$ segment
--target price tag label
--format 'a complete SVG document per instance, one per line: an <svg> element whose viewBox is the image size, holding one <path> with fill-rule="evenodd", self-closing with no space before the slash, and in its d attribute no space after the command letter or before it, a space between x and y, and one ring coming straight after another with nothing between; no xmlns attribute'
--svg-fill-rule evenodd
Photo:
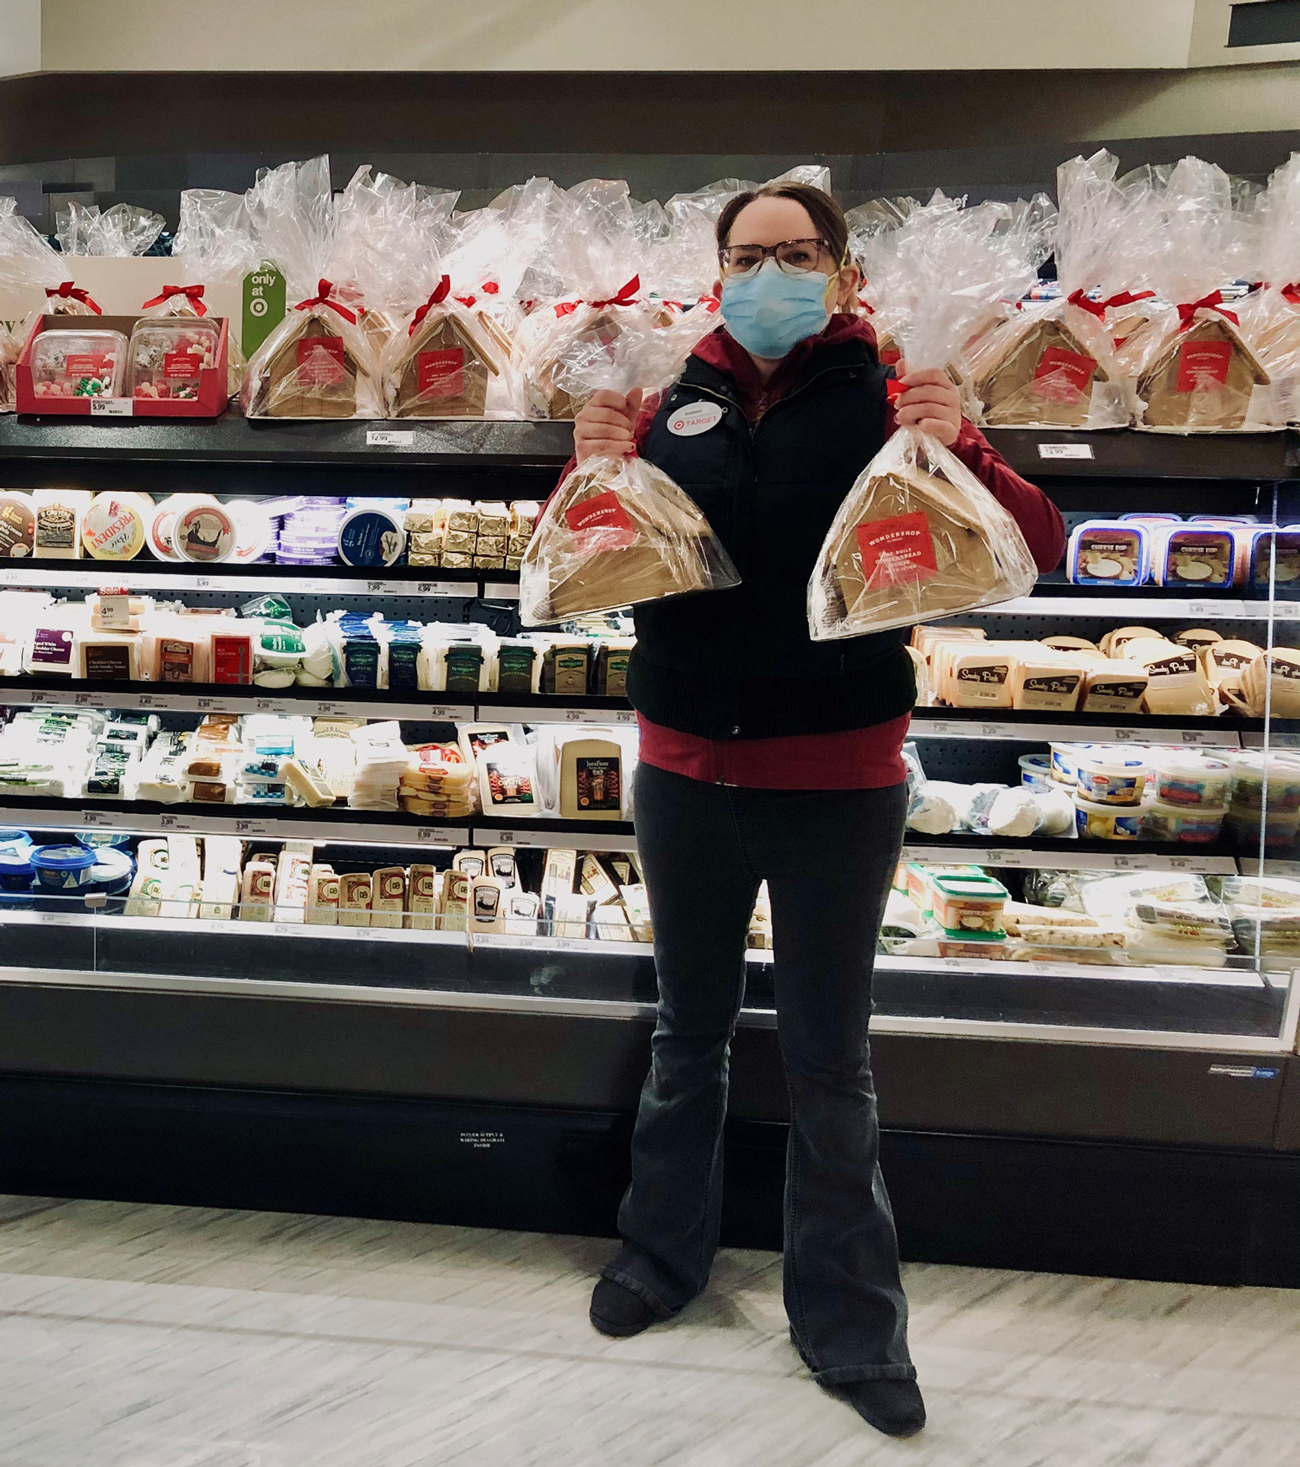
<svg viewBox="0 0 1300 1467"><path fill-rule="evenodd" d="M341 705L335 702L321 702L317 704L317 716L337 716L341 714Z"/></svg>
<svg viewBox="0 0 1300 1467"><path fill-rule="evenodd" d="M234 831L236 835L265 836L269 834L268 822L255 820L237 818L234 822Z"/></svg>
<svg viewBox="0 0 1300 1467"><path fill-rule="evenodd" d="M430 720L436 722L455 722L465 717L467 710L463 705L435 705L430 706L429 713Z"/></svg>
<svg viewBox="0 0 1300 1467"><path fill-rule="evenodd" d="M193 821L189 817L173 814L160 814L159 819L159 827L161 831L187 832L194 829Z"/></svg>
<svg viewBox="0 0 1300 1467"><path fill-rule="evenodd" d="M637 720L637 716L634 710L617 710L612 716L612 722L618 725L631 725L635 724Z"/></svg>
<svg viewBox="0 0 1300 1467"><path fill-rule="evenodd" d="M1199 745L1213 742L1212 738L1206 731L1185 729L1180 732L1181 742L1185 745Z"/></svg>
<svg viewBox="0 0 1300 1467"><path fill-rule="evenodd" d="M94 827L107 826L111 824L111 818L108 812L100 810L83 810L80 817L82 825L86 827Z"/></svg>
<svg viewBox="0 0 1300 1467"><path fill-rule="evenodd" d="M104 417L132 417L134 413L134 403L132 398L108 397L94 397L90 399L91 418Z"/></svg>
<svg viewBox="0 0 1300 1467"><path fill-rule="evenodd" d="M1275 619L1289 621L1300 619L1300 603L1294 602L1275 602L1273 609Z"/></svg>
<svg viewBox="0 0 1300 1467"><path fill-rule="evenodd" d="M50 694L43 690L33 690L30 695L30 701L32 705L40 705L52 701Z"/></svg>
<svg viewBox="0 0 1300 1467"><path fill-rule="evenodd" d="M74 706L90 706L93 702L94 695L84 692L79 692L74 695Z"/></svg>
<svg viewBox="0 0 1300 1467"><path fill-rule="evenodd" d="M464 597L469 594L467 587L463 583L439 581L420 581L413 586L414 594L436 597Z"/></svg>
<svg viewBox="0 0 1300 1467"><path fill-rule="evenodd" d="M1136 856L1117 854L1109 858L1109 865L1116 870L1129 870L1142 867L1142 859Z"/></svg>
<svg viewBox="0 0 1300 1467"><path fill-rule="evenodd" d="M196 699L195 706L197 711L203 712L211 710L214 706L214 700L210 697L201 697Z"/></svg>
<svg viewBox="0 0 1300 1467"><path fill-rule="evenodd" d="M1092 445L1084 443L1041 443L1037 444L1040 460L1092 460L1094 456Z"/></svg>
<svg viewBox="0 0 1300 1467"><path fill-rule="evenodd" d="M369 594L381 594L384 590L387 583L382 580L372 580L366 581L366 589Z"/></svg>
<svg viewBox="0 0 1300 1467"><path fill-rule="evenodd" d="M366 436L367 447L396 448L408 448L414 446L414 430L368 429Z"/></svg>
<svg viewBox="0 0 1300 1467"><path fill-rule="evenodd" d="M141 694L137 696L136 702L139 709L148 709L154 707L156 700L154 695L148 694Z"/></svg>
<svg viewBox="0 0 1300 1467"><path fill-rule="evenodd" d="M194 588L200 590L205 590L210 588L212 584L211 578L205 577L196 577L194 581Z"/></svg>

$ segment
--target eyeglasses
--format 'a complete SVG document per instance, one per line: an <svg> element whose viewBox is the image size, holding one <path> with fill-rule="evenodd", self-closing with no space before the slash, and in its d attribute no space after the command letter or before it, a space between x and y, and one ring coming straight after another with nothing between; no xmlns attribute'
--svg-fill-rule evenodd
<svg viewBox="0 0 1300 1467"><path fill-rule="evenodd" d="M790 276L804 274L816 270L822 251L830 248L823 238L814 237L783 241L774 245L743 244L724 247L719 250L719 258L723 273L732 276L748 275L758 269L769 256L775 259L779 269Z"/></svg>

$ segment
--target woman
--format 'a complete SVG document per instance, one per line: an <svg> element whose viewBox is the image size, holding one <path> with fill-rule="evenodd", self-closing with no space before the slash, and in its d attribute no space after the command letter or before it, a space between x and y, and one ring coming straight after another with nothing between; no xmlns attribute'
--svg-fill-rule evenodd
<svg viewBox="0 0 1300 1467"><path fill-rule="evenodd" d="M769 882L774 936L776 1012L792 1108L786 1187L784 1291L792 1341L820 1384L848 1401L876 1428L897 1436L920 1430L926 1416L908 1351L896 1233L878 1163L878 1128L867 1041L873 959L884 902L901 845L906 802L901 751L916 690L901 631L818 645L807 634L806 587L826 531L857 476L897 425L915 424L952 448L1018 521L1041 570L1054 569L1065 547L1060 515L1042 493L1016 476L960 413L958 393L941 371L907 375L891 408L871 326L850 311L858 282L839 205L817 188L781 183L733 198L717 222L724 326L703 341L664 398L641 411L640 394L597 393L576 417L575 457L638 451L677 481L702 508L743 578L739 588L638 606L629 692L642 726L635 820L652 913L659 987L658 1019L633 1142L632 1181L619 1215L625 1244L594 1289L590 1320L603 1333L626 1337L676 1313L706 1285L718 1240L729 1044L744 991L746 932L760 881ZM698 404L686 435L668 428L685 404Z"/></svg>

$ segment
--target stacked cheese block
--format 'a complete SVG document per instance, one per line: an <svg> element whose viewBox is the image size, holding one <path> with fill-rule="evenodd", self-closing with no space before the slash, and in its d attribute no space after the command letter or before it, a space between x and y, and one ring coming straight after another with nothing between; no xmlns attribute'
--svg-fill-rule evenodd
<svg viewBox="0 0 1300 1467"><path fill-rule="evenodd" d="M409 537L408 560L411 565L455 569L518 570L540 512L540 504L530 501L505 502L421 499L413 501L405 515L405 526Z"/></svg>
<svg viewBox="0 0 1300 1467"><path fill-rule="evenodd" d="M1204 628L1188 628L1169 639L1151 627L1126 625L1109 632L1097 643L1071 635L1052 636L1038 641L997 641L980 629L968 627L917 627L910 648L917 674L918 705L1131 715L1142 713L1187 716L1217 715L1229 710L1261 717L1267 697L1273 716L1300 717L1300 650L1276 647L1270 656L1255 644Z"/></svg>
<svg viewBox="0 0 1300 1467"><path fill-rule="evenodd" d="M18 712L0 734L0 794L30 797L120 799L128 794L159 724L156 716L123 712L112 714L86 709L64 710L33 709Z"/></svg>

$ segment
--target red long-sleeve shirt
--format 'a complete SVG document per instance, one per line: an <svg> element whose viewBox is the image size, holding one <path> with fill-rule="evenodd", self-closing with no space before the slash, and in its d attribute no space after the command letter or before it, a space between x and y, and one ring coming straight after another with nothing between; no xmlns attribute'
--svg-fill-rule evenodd
<svg viewBox="0 0 1300 1467"><path fill-rule="evenodd" d="M906 715L886 723L858 730L760 739L713 740L656 725L640 717L640 757L654 766L702 781L751 788L786 789L878 789L901 782L905 776L901 754L911 717ZM1065 532L1060 513L1043 492L1016 474L975 426L965 419L952 450L1018 523L1040 572L1047 573L1058 566L1065 550ZM806 361L829 343L859 338L875 346L875 333L864 318L837 313L822 333L798 343L764 382L748 353L721 327L701 342L693 354L730 375L736 384L738 400L751 424L785 394L801 374ZM657 397L644 404L635 434L639 448L660 404ZM887 410L886 438L896 430L893 408ZM572 460L560 480L573 468Z"/></svg>

